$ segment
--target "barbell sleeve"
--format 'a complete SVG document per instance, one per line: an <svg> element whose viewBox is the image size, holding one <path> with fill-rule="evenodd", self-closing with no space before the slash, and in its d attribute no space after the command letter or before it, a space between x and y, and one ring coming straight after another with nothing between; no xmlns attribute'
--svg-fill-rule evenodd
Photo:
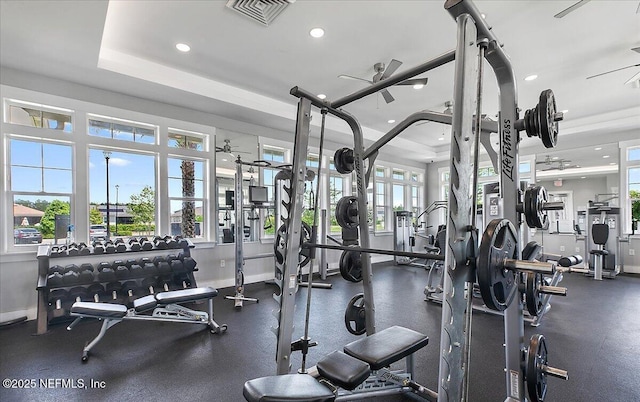
<svg viewBox="0 0 640 402"><path fill-rule="evenodd" d="M513 270L535 272L533 273L553 274L556 268L556 264L547 262L525 261L524 260L510 259L505 259L503 264L504 268Z"/></svg>
<svg viewBox="0 0 640 402"><path fill-rule="evenodd" d="M567 288L565 287L551 286L540 286L538 290L542 293L547 294L562 296L566 296L567 294Z"/></svg>
<svg viewBox="0 0 640 402"><path fill-rule="evenodd" d="M542 208L544 210L564 210L565 207L564 202L560 201L555 201L557 202L549 202L543 203Z"/></svg>
<svg viewBox="0 0 640 402"><path fill-rule="evenodd" d="M542 370L545 374L558 378L565 380L568 380L568 372L565 370L545 365L542 365Z"/></svg>

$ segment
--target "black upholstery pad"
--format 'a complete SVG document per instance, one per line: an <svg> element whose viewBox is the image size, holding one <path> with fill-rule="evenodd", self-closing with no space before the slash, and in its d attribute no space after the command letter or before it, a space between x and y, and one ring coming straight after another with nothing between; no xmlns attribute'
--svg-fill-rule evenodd
<svg viewBox="0 0 640 402"><path fill-rule="evenodd" d="M83 315L107 318L123 318L127 313L128 308L124 305L106 303L84 302L75 302L71 308L71 315Z"/></svg>
<svg viewBox="0 0 640 402"><path fill-rule="evenodd" d="M318 382L315 378L306 374L289 374L285 375L262 377L248 381L244 384L243 393L246 400L250 402L329 402L335 400L335 396L331 390Z"/></svg>
<svg viewBox="0 0 640 402"><path fill-rule="evenodd" d="M156 300L155 295L149 295L133 300L133 305L136 312L142 312L156 307L158 303Z"/></svg>
<svg viewBox="0 0 640 402"><path fill-rule="evenodd" d="M316 366L321 376L329 380L335 385L347 390L352 390L368 378L370 374L370 368L368 364L362 361L348 355L340 351L335 351L320 360Z"/></svg>
<svg viewBox="0 0 640 402"><path fill-rule="evenodd" d="M398 326L393 326L366 337L350 343L344 346L345 353L370 364L372 370L378 370L391 364L407 356L420 349L428 344L428 337L425 335L410 329Z"/></svg>
<svg viewBox="0 0 640 402"><path fill-rule="evenodd" d="M217 289L210 287L200 287L198 288L194 288L157 293L154 298L161 304L165 304L180 303L212 298L218 295Z"/></svg>

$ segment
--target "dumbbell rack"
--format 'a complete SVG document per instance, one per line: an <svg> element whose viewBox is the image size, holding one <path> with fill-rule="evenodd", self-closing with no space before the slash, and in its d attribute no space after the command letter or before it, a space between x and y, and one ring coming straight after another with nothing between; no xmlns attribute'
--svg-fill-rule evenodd
<svg viewBox="0 0 640 402"><path fill-rule="evenodd" d="M79 286L88 287L94 284L106 285L108 282L101 282L94 271L94 281L54 287L47 283L47 278L50 273L51 264L60 265L89 263L96 267L102 262L110 262L133 258L137 259L145 257L151 258L155 257L181 253L184 258L191 257L190 250L195 247L190 240L186 239L180 248L161 248L156 244L152 250L133 251L128 248L125 252L107 253L94 253L93 248L89 254L81 255L52 255L50 245L39 245L37 254L38 268L37 291L38 295L37 306L37 334L41 335L48 331L49 324L60 321L72 320L66 310L62 317L53 317L49 308L50 292L55 289L70 288ZM191 287L197 287L193 272L199 270L195 266L192 270L188 270L185 274ZM118 279L118 282L131 281L135 280L140 281L161 275L145 275L122 279Z"/></svg>

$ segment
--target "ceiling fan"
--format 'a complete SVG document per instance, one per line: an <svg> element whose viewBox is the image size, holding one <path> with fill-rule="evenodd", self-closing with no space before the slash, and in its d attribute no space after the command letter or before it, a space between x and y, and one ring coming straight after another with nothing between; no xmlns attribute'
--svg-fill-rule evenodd
<svg viewBox="0 0 640 402"><path fill-rule="evenodd" d="M537 161L536 164L546 165L547 167L546 169L542 169L542 171L557 170L563 170L567 168L576 168L580 166L576 165L570 165L571 160L561 158L555 159L551 158L548 154L543 161Z"/></svg>
<svg viewBox="0 0 640 402"><path fill-rule="evenodd" d="M451 115L453 114L453 108L452 110L453 102L454 101L446 101L444 102L445 110L441 113ZM430 121L423 121L413 124L416 126L424 124L430 123Z"/></svg>
<svg viewBox="0 0 640 402"><path fill-rule="evenodd" d="M342 74L337 77L339 78L363 81L372 85L382 80L389 78L400 66L402 62L392 58L388 66L381 62L377 63L373 66L375 73L371 80L354 76ZM394 85L411 85L415 87L421 87L427 84L428 78L418 78L416 79L409 79L396 84ZM386 103L390 103L394 101L394 98L387 89L380 90L380 92Z"/></svg>
<svg viewBox="0 0 640 402"><path fill-rule="evenodd" d="M631 65L628 66L615 69L587 77L586 79L590 79L598 77L604 75L627 69L630 68L636 67L640 67L640 63L635 64ZM638 72L625 82L625 84L629 84L635 81L636 81L640 80L640 71L638 71ZM640 47L636 47L631 49L633 51L640 53Z"/></svg>
<svg viewBox="0 0 640 402"><path fill-rule="evenodd" d="M216 152L221 152L230 154L233 158L237 158L235 154L243 153L245 154L249 154L252 152L240 151L233 151L233 148L237 148L237 146L231 146L230 141L230 139L224 139L224 145L220 147L221 146L216 146Z"/></svg>

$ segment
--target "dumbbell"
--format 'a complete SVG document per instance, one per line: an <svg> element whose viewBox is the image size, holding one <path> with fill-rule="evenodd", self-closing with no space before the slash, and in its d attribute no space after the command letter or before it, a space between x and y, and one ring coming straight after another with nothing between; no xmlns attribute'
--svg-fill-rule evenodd
<svg viewBox="0 0 640 402"><path fill-rule="evenodd" d="M160 237L161 236L156 236L153 241L154 247L157 249L163 249L163 250L168 248L168 246L164 238Z"/></svg>
<svg viewBox="0 0 640 402"><path fill-rule="evenodd" d="M112 254L116 252L116 247L113 242L109 241L108 240L105 244L105 250L107 254Z"/></svg>
<svg viewBox="0 0 640 402"><path fill-rule="evenodd" d="M96 283L88 287L87 291L90 297L92 297L94 302L100 302L106 295L107 294L102 284Z"/></svg>
<svg viewBox="0 0 640 402"><path fill-rule="evenodd" d="M171 259L170 262L171 270L174 274L175 275L181 275L186 273L187 271L182 261L178 259Z"/></svg>
<svg viewBox="0 0 640 402"><path fill-rule="evenodd" d="M188 276L184 273L176 275L173 276L173 282L181 289L186 289L191 287L191 282Z"/></svg>
<svg viewBox="0 0 640 402"><path fill-rule="evenodd" d="M166 261L165 257L161 256L156 256L153 261L153 262L157 268L157 270L158 274L163 275L172 273L171 272L171 268L170 264Z"/></svg>
<svg viewBox="0 0 640 402"><path fill-rule="evenodd" d="M188 249L189 247L189 242L187 239L183 238L180 236L176 236L176 240L178 243L178 248L184 249Z"/></svg>
<svg viewBox="0 0 640 402"><path fill-rule="evenodd" d="M77 256L79 253L79 249L77 244L76 243L72 243L68 245L66 254L70 256Z"/></svg>
<svg viewBox="0 0 640 402"><path fill-rule="evenodd" d="M74 285L79 283L79 273L78 275L79 267L75 264L70 264L66 266L65 267L65 272L62 277L64 286L69 286Z"/></svg>
<svg viewBox="0 0 640 402"><path fill-rule="evenodd" d="M74 302L87 301L91 301L93 297L90 297L88 292L86 288L79 286L75 287L74 287L69 290L69 297L72 301L72 303Z"/></svg>
<svg viewBox="0 0 640 402"><path fill-rule="evenodd" d="M169 249L174 249L179 248L178 243L174 238L168 235L164 237L164 240L166 244Z"/></svg>
<svg viewBox="0 0 640 402"><path fill-rule="evenodd" d="M91 251L88 247L86 243L82 242L78 244L79 255L89 255Z"/></svg>
<svg viewBox="0 0 640 402"><path fill-rule="evenodd" d="M47 285L49 288L62 287L64 284L63 279L63 275L59 272L53 272L52 274L48 275L47 280Z"/></svg>
<svg viewBox="0 0 640 402"><path fill-rule="evenodd" d="M155 294L156 292L156 288L160 288L157 283L155 277L146 277L142 282L142 287L145 292L149 291L148 292L148 294Z"/></svg>
<svg viewBox="0 0 640 402"><path fill-rule="evenodd" d="M121 282L110 282L105 286L106 292L106 297L108 302L116 303L120 304L123 300L120 293L122 288Z"/></svg>
<svg viewBox="0 0 640 402"><path fill-rule="evenodd" d="M128 268L131 274L132 279L133 278L144 277L145 275L141 265L134 259L128 259L125 264Z"/></svg>
<svg viewBox="0 0 640 402"><path fill-rule="evenodd" d="M558 260L558 264L563 267L570 267L574 265L576 265L583 262L582 256L578 255L571 255L573 256L563 257Z"/></svg>
<svg viewBox="0 0 640 402"><path fill-rule="evenodd" d="M142 250L147 251L152 250L153 248L153 244L148 238L144 237L143 237L139 239L139 240Z"/></svg>
<svg viewBox="0 0 640 402"><path fill-rule="evenodd" d="M192 257L184 257L182 261L185 269L188 272L192 272L197 269L196 268L197 263L196 262Z"/></svg>
<svg viewBox="0 0 640 402"><path fill-rule="evenodd" d="M158 270L156 266L153 262L149 261L144 263L141 267L142 272L142 276L146 277L155 276L158 274Z"/></svg>
<svg viewBox="0 0 640 402"><path fill-rule="evenodd" d="M120 252L119 253L128 251L127 250L127 247L123 239L121 238L119 238L115 240L115 242L116 252Z"/></svg>
<svg viewBox="0 0 640 402"><path fill-rule="evenodd" d="M132 275L131 274L127 266L126 266L124 261L120 260L115 260L112 264L113 269L118 280L123 280L128 278Z"/></svg>
<svg viewBox="0 0 640 402"><path fill-rule="evenodd" d="M112 282L117 281L117 277L115 272L111 264L107 262L101 262L98 266L98 278L100 282Z"/></svg>
<svg viewBox="0 0 640 402"><path fill-rule="evenodd" d="M69 296L67 291L63 289L54 289L49 292L49 299L50 313L52 318L56 318L61 317L66 315L65 308L63 308L63 301L67 300Z"/></svg>
<svg viewBox="0 0 640 402"><path fill-rule="evenodd" d="M51 274L57 272L61 274L64 274L65 270L63 269L65 268L60 265L54 265L50 267L49 268L48 272Z"/></svg>
<svg viewBox="0 0 640 402"><path fill-rule="evenodd" d="M83 263L78 269L76 272L78 273L78 279L79 283L84 284L89 284L93 282L94 280L94 267L89 263Z"/></svg>
<svg viewBox="0 0 640 402"><path fill-rule="evenodd" d="M101 241L95 241L91 244L93 245L94 253L95 254L104 254L106 250L103 242Z"/></svg>
<svg viewBox="0 0 640 402"><path fill-rule="evenodd" d="M157 282L160 289L160 291L168 291L171 289L173 282L173 278L169 276L164 276L159 278Z"/></svg>
<svg viewBox="0 0 640 402"><path fill-rule="evenodd" d="M134 238L130 238L129 243L129 247L131 251L139 251L141 250L141 246L140 242L136 239Z"/></svg>
<svg viewBox="0 0 640 402"><path fill-rule="evenodd" d="M135 281L127 281L122 284L121 292L127 305L131 305L133 301L140 293L140 288Z"/></svg>

